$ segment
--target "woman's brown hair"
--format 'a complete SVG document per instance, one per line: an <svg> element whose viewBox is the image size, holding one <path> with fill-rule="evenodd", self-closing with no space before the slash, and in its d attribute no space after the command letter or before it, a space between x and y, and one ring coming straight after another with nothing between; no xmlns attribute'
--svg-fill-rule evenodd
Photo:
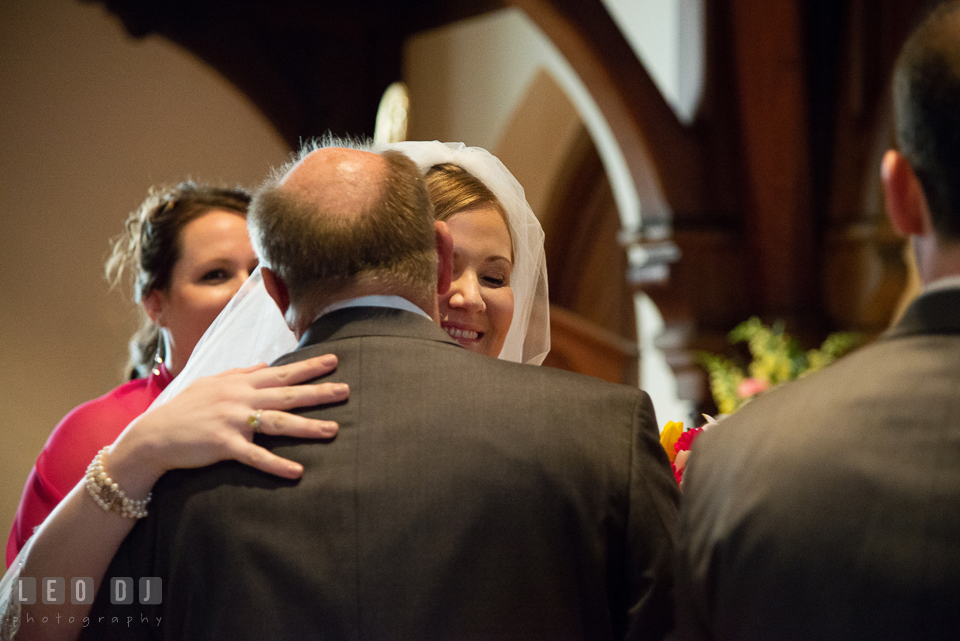
<svg viewBox="0 0 960 641"><path fill-rule="evenodd" d="M251 196L241 189L227 189L198 184L192 181L185 181L171 188L151 188L146 199L127 217L124 233L113 240L111 253L105 264L108 281L114 286L127 278L132 284L134 302L139 304L154 290L167 290L174 267L180 257L180 234L187 224L213 210L226 210L245 217ZM147 318L131 339L128 369L131 379L147 376L159 351L159 327Z"/></svg>

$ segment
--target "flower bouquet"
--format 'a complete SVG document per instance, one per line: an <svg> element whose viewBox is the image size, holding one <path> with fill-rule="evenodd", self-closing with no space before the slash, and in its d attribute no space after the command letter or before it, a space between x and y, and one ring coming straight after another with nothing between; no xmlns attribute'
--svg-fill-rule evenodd
<svg viewBox="0 0 960 641"><path fill-rule="evenodd" d="M753 317L734 328L728 336L731 344L746 342L752 358L746 371L734 361L724 356L700 352L697 359L708 371L712 395L721 414L730 414L760 393L776 385L793 380L823 368L862 343L859 333L840 332L829 335L819 349L803 350L796 339L785 333L783 321L778 321L768 328L757 317Z"/></svg>
<svg viewBox="0 0 960 641"><path fill-rule="evenodd" d="M684 431L684 424L680 422L668 422L661 433L661 444L667 453L677 483L682 485L682 474L694 440L706 429L711 425L717 423L711 417L704 415L708 422L703 426Z"/></svg>
<svg viewBox="0 0 960 641"><path fill-rule="evenodd" d="M783 321L774 322L772 326L766 326L755 316L734 328L728 335L731 344L746 343L752 359L745 369L729 357L702 352L697 359L708 371L712 396L722 416L730 414L769 388L801 377L824 367L861 344L862 336L848 331L830 334L818 349L803 350L796 339L785 333ZM671 461L678 483L682 478L682 473L692 443L702 431L718 422L705 415L707 425L684 432L682 423L668 422L661 434L661 441Z"/></svg>

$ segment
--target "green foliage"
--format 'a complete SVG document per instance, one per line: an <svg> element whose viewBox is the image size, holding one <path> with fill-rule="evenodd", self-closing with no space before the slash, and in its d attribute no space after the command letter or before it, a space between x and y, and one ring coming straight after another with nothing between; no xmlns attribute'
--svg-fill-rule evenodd
<svg viewBox="0 0 960 641"><path fill-rule="evenodd" d="M797 340L787 334L782 321L775 321L771 327L766 326L755 316L733 328L728 337L731 344L746 343L752 358L747 369L750 382L742 367L727 357L702 352L697 355L697 361L706 368L709 374L711 391L720 412L724 414L731 413L753 398L761 390L795 379L824 367L861 344L861 336L854 333L836 333L829 335L819 349L803 350Z"/></svg>
<svg viewBox="0 0 960 641"><path fill-rule="evenodd" d="M863 343L863 338L860 334L852 332L837 332L827 337L819 350L810 350L807 355L809 366L801 375L807 374L823 368L842 356L859 347Z"/></svg>
<svg viewBox="0 0 960 641"><path fill-rule="evenodd" d="M742 404L737 394L737 389L744 377L741 369L732 361L725 357L702 352L697 355L697 360L707 369L709 376L711 391L721 413L730 414Z"/></svg>
<svg viewBox="0 0 960 641"><path fill-rule="evenodd" d="M734 328L728 335L730 343L747 342L753 360L749 367L750 376L774 385L795 378L798 370L803 367L803 354L796 340L788 336L784 331L784 324L779 320L770 327L764 326L758 317L753 317Z"/></svg>

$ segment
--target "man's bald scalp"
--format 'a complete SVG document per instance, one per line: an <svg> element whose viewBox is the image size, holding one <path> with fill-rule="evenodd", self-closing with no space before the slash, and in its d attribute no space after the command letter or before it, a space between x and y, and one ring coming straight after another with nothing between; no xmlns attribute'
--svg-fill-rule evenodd
<svg viewBox="0 0 960 641"><path fill-rule="evenodd" d="M319 214L350 216L361 215L369 211L381 199L388 168L386 160L380 155L369 151L338 147L328 147L311 152L296 164L280 181L281 188L290 192L293 197L314 206Z"/></svg>
<svg viewBox="0 0 960 641"><path fill-rule="evenodd" d="M307 153L283 175L270 179L255 193L248 216L251 239L261 262L282 279L296 308L314 308L348 290L358 291L364 283L375 283L378 293L392 293L416 301L435 301L437 281L437 259L433 212L418 166L400 152L386 151L379 155L366 150L329 147Z"/></svg>

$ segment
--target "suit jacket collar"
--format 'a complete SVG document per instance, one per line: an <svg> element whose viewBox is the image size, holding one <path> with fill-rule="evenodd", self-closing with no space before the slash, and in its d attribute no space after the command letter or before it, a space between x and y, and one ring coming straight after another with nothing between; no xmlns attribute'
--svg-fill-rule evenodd
<svg viewBox="0 0 960 641"><path fill-rule="evenodd" d="M900 321L886 333L886 337L895 338L914 335L927 334L953 334L960 333L960 289L943 289L922 294L908 307Z"/></svg>
<svg viewBox="0 0 960 641"><path fill-rule="evenodd" d="M338 310L325 314L312 323L302 337L298 345L298 349L322 342L362 336L391 336L413 338L449 343L458 347L461 346L436 324L421 315L400 309L385 307L351 307Z"/></svg>

